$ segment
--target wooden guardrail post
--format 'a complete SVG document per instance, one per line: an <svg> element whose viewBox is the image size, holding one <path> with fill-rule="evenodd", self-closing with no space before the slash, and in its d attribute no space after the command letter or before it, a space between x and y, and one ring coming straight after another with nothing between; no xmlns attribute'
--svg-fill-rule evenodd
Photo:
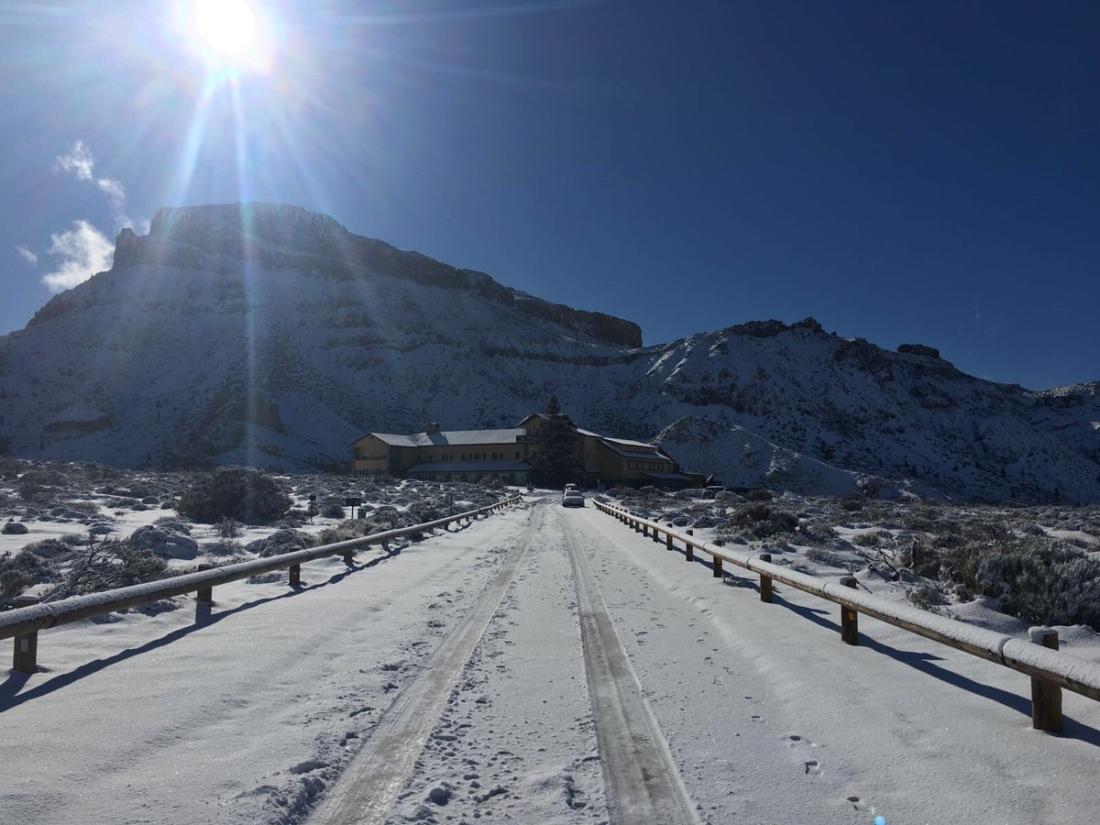
<svg viewBox="0 0 1100 825"><path fill-rule="evenodd" d="M841 630L842 640L848 645L858 645L858 611L845 605L841 605ZM852 588L858 588L858 581L853 576L845 576L840 579L840 585Z"/></svg>
<svg viewBox="0 0 1100 825"><path fill-rule="evenodd" d="M642 523L642 535L646 537L650 536L649 535L649 530L648 525Z"/></svg>
<svg viewBox="0 0 1100 825"><path fill-rule="evenodd" d="M660 540L659 535L659 531L658 527L654 526L652 533L652 539L654 543L659 543Z"/></svg>
<svg viewBox="0 0 1100 825"><path fill-rule="evenodd" d="M1062 692L1060 686L1032 675L1031 680L1032 706L1032 723L1034 729L1057 734L1062 734ZM1054 650L1059 650L1059 638L1056 630L1042 627L1034 627L1029 630L1029 637L1032 642Z"/></svg>
<svg viewBox="0 0 1100 825"><path fill-rule="evenodd" d="M773 598L773 582L771 577L764 574L760 574L760 581L759 585L760 599L762 602L771 603ZM770 553L759 553L758 559L764 562L771 563L772 557Z"/></svg>
<svg viewBox="0 0 1100 825"><path fill-rule="evenodd" d="M354 548L349 548L344 550L342 555L344 564L349 567L354 566Z"/></svg>
<svg viewBox="0 0 1100 825"><path fill-rule="evenodd" d="M668 531L666 534L666 549L673 550L674 548L672 532Z"/></svg>
<svg viewBox="0 0 1100 825"><path fill-rule="evenodd" d="M301 566L297 564L289 566L288 571L289 574L288 579L289 586L294 587L301 587L300 576Z"/></svg>
<svg viewBox="0 0 1100 825"><path fill-rule="evenodd" d="M14 646L13 669L17 672L27 674L35 674L37 667L37 631L13 637Z"/></svg>
<svg viewBox="0 0 1100 825"><path fill-rule="evenodd" d="M712 576L716 578L723 578L723 558L712 554Z"/></svg>
<svg viewBox="0 0 1100 825"><path fill-rule="evenodd" d="M213 606L212 590L212 586L199 587L196 592L196 601L198 605L207 606ZM209 570L213 568L212 564L205 563L198 566L199 571Z"/></svg>
<svg viewBox="0 0 1100 825"><path fill-rule="evenodd" d="M694 547L689 541L685 541L685 560L689 562L694 562ZM685 532L689 535L693 535L693 530L688 528Z"/></svg>

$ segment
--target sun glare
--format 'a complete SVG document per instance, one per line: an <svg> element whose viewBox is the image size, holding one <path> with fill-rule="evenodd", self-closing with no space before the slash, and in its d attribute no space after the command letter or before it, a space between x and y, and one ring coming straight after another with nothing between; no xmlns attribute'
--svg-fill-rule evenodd
<svg viewBox="0 0 1100 825"><path fill-rule="evenodd" d="M222 70L266 70L269 60L268 49L265 41L261 11L256 4L243 0L194 0L184 22L185 33L192 49L211 67Z"/></svg>

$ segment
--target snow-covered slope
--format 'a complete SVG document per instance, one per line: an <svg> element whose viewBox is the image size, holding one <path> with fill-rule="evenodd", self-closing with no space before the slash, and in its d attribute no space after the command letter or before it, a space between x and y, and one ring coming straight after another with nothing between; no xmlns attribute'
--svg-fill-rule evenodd
<svg viewBox="0 0 1100 825"><path fill-rule="evenodd" d="M897 353L827 333L815 322L755 322L645 348L637 325L604 314L577 311L507 288L483 273L463 270L350 233L332 219L289 206L254 204L160 210L146 237L122 230L112 269L51 300L24 329L0 338L0 447L24 456L96 459L129 466L240 462L288 468L346 466L351 441L366 430L408 431L434 419L449 429L512 425L556 392L578 424L628 437L657 437L689 467L738 481L809 490L844 490L868 476L973 499L1100 501L1100 401L1095 383L1039 393L967 377L927 347L904 347Z"/></svg>

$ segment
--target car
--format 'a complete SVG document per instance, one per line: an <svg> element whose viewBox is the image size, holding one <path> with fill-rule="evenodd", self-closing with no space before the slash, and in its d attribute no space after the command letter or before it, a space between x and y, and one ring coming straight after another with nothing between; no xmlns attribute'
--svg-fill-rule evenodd
<svg viewBox="0 0 1100 825"><path fill-rule="evenodd" d="M585 500L583 495L580 491L573 489L564 492L562 498L562 507L585 507Z"/></svg>

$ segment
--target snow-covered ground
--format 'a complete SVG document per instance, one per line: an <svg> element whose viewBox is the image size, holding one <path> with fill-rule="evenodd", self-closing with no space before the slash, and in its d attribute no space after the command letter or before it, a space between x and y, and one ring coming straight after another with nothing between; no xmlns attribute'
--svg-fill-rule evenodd
<svg viewBox="0 0 1100 825"><path fill-rule="evenodd" d="M128 614L106 624L81 623L41 634L40 663L50 670L0 682L1 823L271 823L321 822L339 796L354 793L358 772L406 698L437 685L423 747L394 793L395 805L365 821L571 823L609 821L623 764L598 751L594 693L611 688L588 673L572 554L580 554L590 574L588 604L604 611L614 633L600 642L620 646L627 660L616 689L635 684L654 729L646 747L672 755L667 767L704 823L866 823L881 815L891 824L964 822L1022 825L1093 822L1100 755L1100 704L1065 692L1066 734L1057 738L1030 730L1028 678L862 616L860 647L841 643L835 606L778 585L774 604L761 604L753 581L732 570L716 581L704 561L692 564L591 508L563 511L552 497L411 545L391 558L372 550L350 574L337 561L312 564L302 571L307 587L295 594L282 581L219 587L212 617L195 625L191 607L149 616ZM447 656L495 586L507 586L463 668ZM637 715L601 723L630 731Z"/></svg>

